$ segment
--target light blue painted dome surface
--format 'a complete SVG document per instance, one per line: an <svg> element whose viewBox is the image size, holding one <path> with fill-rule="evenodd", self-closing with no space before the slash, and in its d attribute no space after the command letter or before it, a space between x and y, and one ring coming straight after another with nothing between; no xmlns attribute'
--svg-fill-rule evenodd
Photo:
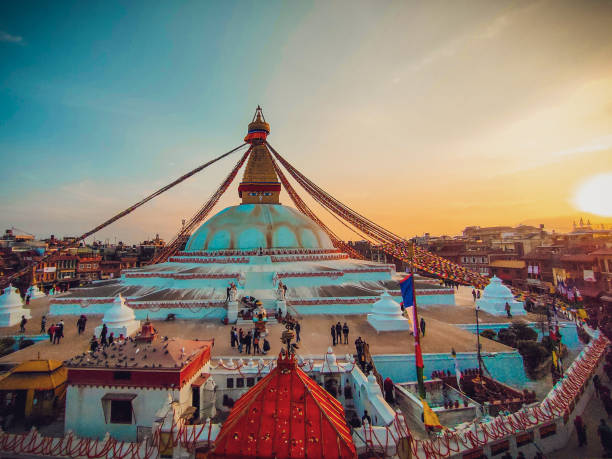
<svg viewBox="0 0 612 459"><path fill-rule="evenodd" d="M317 224L300 212L292 208L277 204L244 204L225 208L199 227L192 235L186 244L185 251L246 250L262 248L266 249L301 248L326 249L334 249L333 245L327 234L320 229Z"/></svg>

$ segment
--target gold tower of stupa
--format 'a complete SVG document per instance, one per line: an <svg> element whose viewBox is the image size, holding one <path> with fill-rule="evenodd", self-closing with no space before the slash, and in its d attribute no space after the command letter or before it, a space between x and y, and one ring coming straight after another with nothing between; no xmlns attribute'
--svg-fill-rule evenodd
<svg viewBox="0 0 612 459"><path fill-rule="evenodd" d="M275 171L271 155L265 142L266 138L270 131L270 126L265 120L261 109L258 105L252 122L248 126L248 133L244 140L252 145L249 157L242 180L238 189L239 195L242 199L242 204L279 204L279 199L281 187L278 177Z"/></svg>

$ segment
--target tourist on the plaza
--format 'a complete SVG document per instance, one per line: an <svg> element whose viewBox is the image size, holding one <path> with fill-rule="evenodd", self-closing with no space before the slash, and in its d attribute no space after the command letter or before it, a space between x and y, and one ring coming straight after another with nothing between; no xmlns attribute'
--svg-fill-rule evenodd
<svg viewBox="0 0 612 459"><path fill-rule="evenodd" d="M388 376L384 381L383 385L385 393L385 400L389 403L393 403L394 401L394 394L393 396L394 388L393 382Z"/></svg>
<svg viewBox="0 0 612 459"><path fill-rule="evenodd" d="M604 457L609 457L612 453L612 431L604 419L600 419L600 424L598 427L597 431L600 438L601 443L604 450Z"/></svg>
<svg viewBox="0 0 612 459"><path fill-rule="evenodd" d="M53 323L52 323L47 332L48 332L50 342L53 344L54 342L54 338L56 327L57 326Z"/></svg>
<svg viewBox="0 0 612 459"><path fill-rule="evenodd" d="M238 332L238 349L241 354L242 352L242 351L244 343L244 333L241 327Z"/></svg>
<svg viewBox="0 0 612 459"><path fill-rule="evenodd" d="M423 337L425 336L426 324L425 320L421 316L420 321L420 326L421 334Z"/></svg>
<svg viewBox="0 0 612 459"><path fill-rule="evenodd" d="M110 347L113 343L115 338L114 337L114 332L111 332L108 338L108 344Z"/></svg>
<svg viewBox="0 0 612 459"><path fill-rule="evenodd" d="M363 347L362 342L363 344L361 337L359 336L355 341L356 353L357 351L358 359L356 360L360 361L360 357L363 351Z"/></svg>
<svg viewBox="0 0 612 459"><path fill-rule="evenodd" d="M29 295L31 294L27 294L26 296L26 300L25 298L26 305L29 305L31 296Z"/></svg>
<svg viewBox="0 0 612 459"><path fill-rule="evenodd" d="M364 423L367 421L368 424L371 425L371 418L369 415L367 410L364 410L364 414L362 417L362 423Z"/></svg>
<svg viewBox="0 0 612 459"><path fill-rule="evenodd" d="M582 420L581 416L576 416L574 423L576 429L578 441L579 445L577 446L581 447L587 444L586 427L586 426Z"/></svg>
<svg viewBox="0 0 612 459"><path fill-rule="evenodd" d="M296 321L295 326L296 338L296 342L300 342L301 339L300 336L301 327L299 322Z"/></svg>
<svg viewBox="0 0 612 459"><path fill-rule="evenodd" d="M251 349L252 337L251 331L250 331L246 334L245 339L245 352L246 354L250 354Z"/></svg>
<svg viewBox="0 0 612 459"><path fill-rule="evenodd" d="M341 340L342 330L342 326L340 322L337 322L336 326L336 338L337 344L342 344L342 338Z"/></svg>
<svg viewBox="0 0 612 459"><path fill-rule="evenodd" d="M258 336L254 336L253 339L253 354L260 354L260 347L259 345L260 339Z"/></svg>
<svg viewBox="0 0 612 459"><path fill-rule="evenodd" d="M100 345L104 347L107 345L107 339L108 329L106 324L103 324L100 335Z"/></svg>
<svg viewBox="0 0 612 459"><path fill-rule="evenodd" d="M27 320L23 314L20 323L20 331L21 333L25 333L25 326L27 322Z"/></svg>
<svg viewBox="0 0 612 459"><path fill-rule="evenodd" d="M481 298L481 291L479 290L477 290L477 294L476 298L479 299Z"/></svg>
<svg viewBox="0 0 612 459"><path fill-rule="evenodd" d="M348 344L349 328L348 324L345 322L342 328L342 332L344 339L344 344Z"/></svg>
<svg viewBox="0 0 612 459"><path fill-rule="evenodd" d="M263 340L263 352L262 352L264 355L268 353L270 350L270 345L269 341L265 338Z"/></svg>
<svg viewBox="0 0 612 459"><path fill-rule="evenodd" d="M472 295L475 302L476 299L476 292L474 288L472 291Z"/></svg>
<svg viewBox="0 0 612 459"><path fill-rule="evenodd" d="M95 335L94 334L92 338L90 341L90 348L91 352L96 352L99 346L98 341Z"/></svg>
<svg viewBox="0 0 612 459"><path fill-rule="evenodd" d="M81 319L80 328L79 334L85 333L84 332L86 328L87 317L85 315L81 315Z"/></svg>
<svg viewBox="0 0 612 459"><path fill-rule="evenodd" d="M41 326L40 333L42 334L46 332L46 315L43 315L41 319Z"/></svg>
<svg viewBox="0 0 612 459"><path fill-rule="evenodd" d="M332 324L331 329L331 333L333 345L334 347L336 344L336 329L335 325Z"/></svg>
<svg viewBox="0 0 612 459"><path fill-rule="evenodd" d="M63 329L64 325L63 320L60 320L60 322L56 324L53 337L53 344L60 344L61 338L63 338Z"/></svg>
<svg viewBox="0 0 612 459"><path fill-rule="evenodd" d="M231 348L235 348L236 340L235 329L236 328L232 326L230 332L230 338Z"/></svg>
<svg viewBox="0 0 612 459"><path fill-rule="evenodd" d="M601 381L598 374L597 376L597 374L593 376L593 383L596 397L600 398Z"/></svg>
<svg viewBox="0 0 612 459"><path fill-rule="evenodd" d="M506 302L505 305L505 310L508 318L512 318L511 309L511 308L508 302Z"/></svg>

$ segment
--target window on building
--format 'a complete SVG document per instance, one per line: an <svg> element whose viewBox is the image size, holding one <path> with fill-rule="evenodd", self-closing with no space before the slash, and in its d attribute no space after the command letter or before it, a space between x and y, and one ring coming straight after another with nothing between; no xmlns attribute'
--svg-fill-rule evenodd
<svg viewBox="0 0 612 459"><path fill-rule="evenodd" d="M241 388L244 387L245 380L243 379L245 378L236 378L236 386L237 388Z"/></svg>
<svg viewBox="0 0 612 459"><path fill-rule="evenodd" d="M246 380L247 387L251 387L253 386L255 382L255 378L251 377L247 377Z"/></svg>
<svg viewBox="0 0 612 459"><path fill-rule="evenodd" d="M232 378L227 378L226 382L226 386L229 390L230 389L234 388L234 379Z"/></svg>
<svg viewBox="0 0 612 459"><path fill-rule="evenodd" d="M133 399L137 396L136 394L122 393L108 393L101 398L102 402L105 420L106 423L119 424L130 424L134 423L135 419L132 403Z"/></svg>
<svg viewBox="0 0 612 459"><path fill-rule="evenodd" d="M131 401L117 400L111 400L111 411L110 422L117 424L132 424L132 406Z"/></svg>

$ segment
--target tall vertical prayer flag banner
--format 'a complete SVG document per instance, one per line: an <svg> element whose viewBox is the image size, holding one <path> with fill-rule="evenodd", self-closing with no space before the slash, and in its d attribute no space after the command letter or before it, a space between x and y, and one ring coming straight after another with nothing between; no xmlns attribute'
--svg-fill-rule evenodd
<svg viewBox="0 0 612 459"><path fill-rule="evenodd" d="M414 278L414 271L413 264L414 250L412 244L410 248L411 262L411 273L399 282L405 309L412 306L412 319L414 340L415 352L415 361L418 385L421 397L425 398L425 391L423 373L424 366L421 348L420 345L420 333L417 308Z"/></svg>

